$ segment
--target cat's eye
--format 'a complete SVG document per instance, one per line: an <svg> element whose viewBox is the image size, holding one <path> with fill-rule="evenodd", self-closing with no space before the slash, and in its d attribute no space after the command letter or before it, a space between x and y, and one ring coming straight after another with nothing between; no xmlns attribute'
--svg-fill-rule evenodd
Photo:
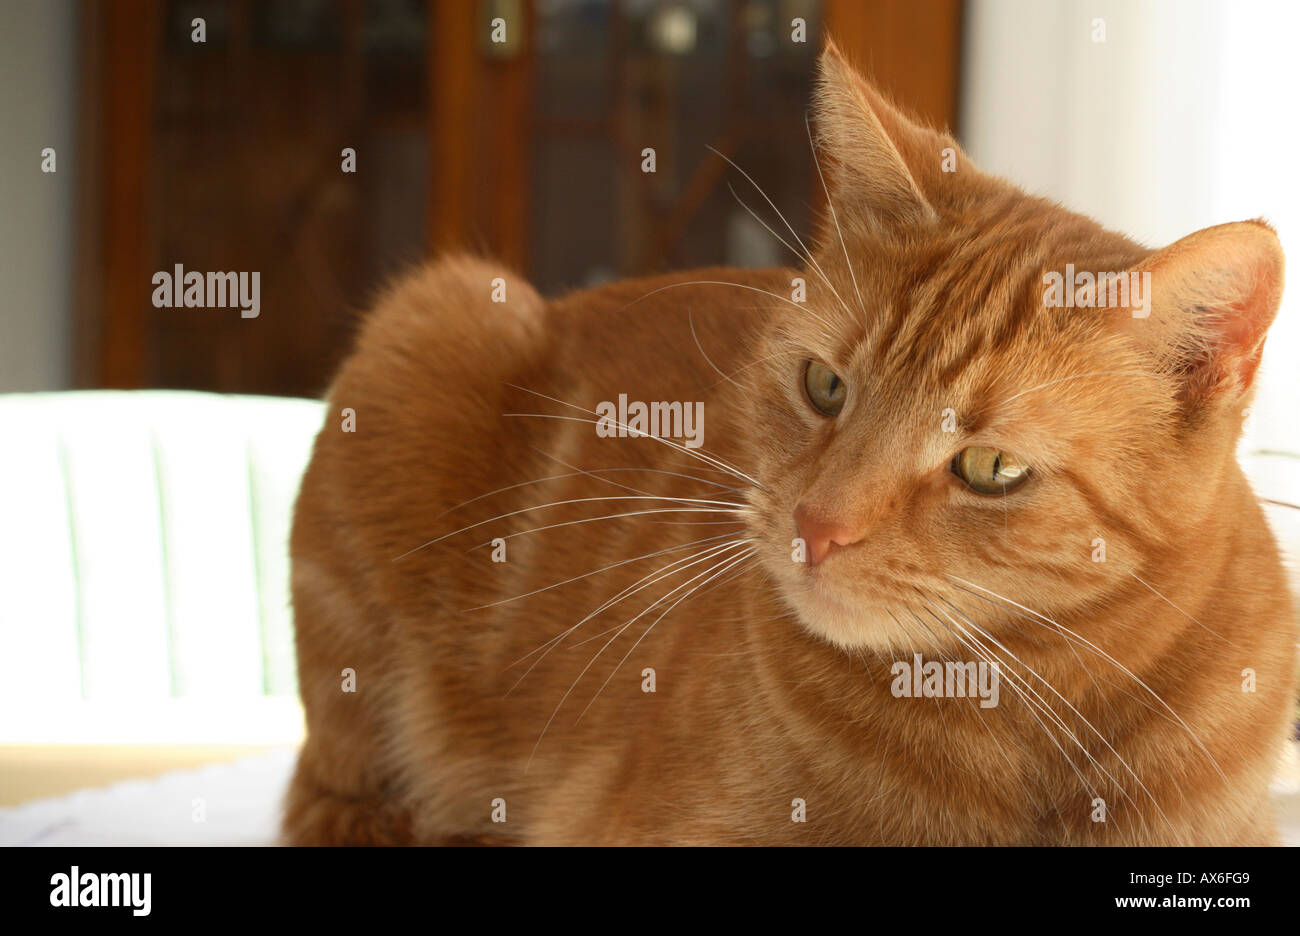
<svg viewBox="0 0 1300 936"><path fill-rule="evenodd" d="M997 449L973 445L961 451L952 462L952 471L973 490L980 494L993 495L1005 494L1019 487L1028 479L1029 473L1028 465Z"/></svg>
<svg viewBox="0 0 1300 936"><path fill-rule="evenodd" d="M805 367L804 382L809 400L818 411L827 416L836 416L842 408L846 397L847 385L836 373L818 362L809 361Z"/></svg>

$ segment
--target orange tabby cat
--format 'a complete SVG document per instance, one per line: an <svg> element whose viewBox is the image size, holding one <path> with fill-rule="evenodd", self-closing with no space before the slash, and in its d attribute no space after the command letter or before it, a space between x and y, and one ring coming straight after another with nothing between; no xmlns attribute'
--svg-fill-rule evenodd
<svg viewBox="0 0 1300 936"><path fill-rule="evenodd" d="M1275 541L1233 455L1260 353L1282 291L1283 257L1272 229L1257 221L1214 226L1156 252L977 170L950 137L907 120L830 47L823 56L816 110L819 155L832 206L801 270L715 269L614 284L548 302L495 263L453 256L403 280L380 301L337 379L297 507L292 546L299 671L310 730L288 800L285 835L293 843L778 843L1009 844L1270 843L1276 834L1266 792L1296 691L1296 624ZM1051 295L1067 269L1123 276ZM355 409L355 432L340 430L341 409Z"/></svg>

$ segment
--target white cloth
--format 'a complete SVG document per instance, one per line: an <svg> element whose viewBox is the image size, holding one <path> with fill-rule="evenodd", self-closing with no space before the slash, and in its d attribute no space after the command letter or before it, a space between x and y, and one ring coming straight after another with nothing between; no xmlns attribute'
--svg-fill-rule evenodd
<svg viewBox="0 0 1300 936"><path fill-rule="evenodd" d="M87 789L63 796L33 801L0 811L0 846L68 846L143 845L182 846L276 845L283 798L296 762L296 748L278 748L273 751L239 760L174 771L150 779L124 781L102 789Z"/></svg>

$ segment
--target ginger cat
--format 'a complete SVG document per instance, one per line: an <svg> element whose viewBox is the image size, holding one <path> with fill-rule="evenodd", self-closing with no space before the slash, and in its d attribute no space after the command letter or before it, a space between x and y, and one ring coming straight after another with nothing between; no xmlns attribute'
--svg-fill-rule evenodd
<svg viewBox="0 0 1300 936"><path fill-rule="evenodd" d="M1207 228L1156 252L977 170L951 137L908 120L829 46L820 63L816 150L831 206L799 270L710 269L604 286L549 302L493 262L451 256L401 281L378 303L329 393L330 411L302 485L291 543L298 660L309 731L286 807L289 843L1270 844L1276 831L1266 792L1295 698L1297 626L1276 544L1234 454L1264 340L1282 295L1283 257L1274 231L1256 220ZM1080 272L1125 273L1051 299L1068 263ZM342 408L355 409L355 432L340 430Z"/></svg>

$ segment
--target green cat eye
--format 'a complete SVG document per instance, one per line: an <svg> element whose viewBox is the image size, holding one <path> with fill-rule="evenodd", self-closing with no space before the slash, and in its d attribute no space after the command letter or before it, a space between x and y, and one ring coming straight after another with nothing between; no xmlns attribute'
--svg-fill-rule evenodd
<svg viewBox="0 0 1300 936"><path fill-rule="evenodd" d="M1022 485L1029 477L1029 467L1006 453L993 448L974 446L963 450L952 460L952 471L977 493L992 495L1006 494Z"/></svg>
<svg viewBox="0 0 1300 936"><path fill-rule="evenodd" d="M809 361L806 366L804 377L805 388L810 401L815 408L824 415L831 416L837 415L843 407L848 386L837 374L818 362Z"/></svg>

